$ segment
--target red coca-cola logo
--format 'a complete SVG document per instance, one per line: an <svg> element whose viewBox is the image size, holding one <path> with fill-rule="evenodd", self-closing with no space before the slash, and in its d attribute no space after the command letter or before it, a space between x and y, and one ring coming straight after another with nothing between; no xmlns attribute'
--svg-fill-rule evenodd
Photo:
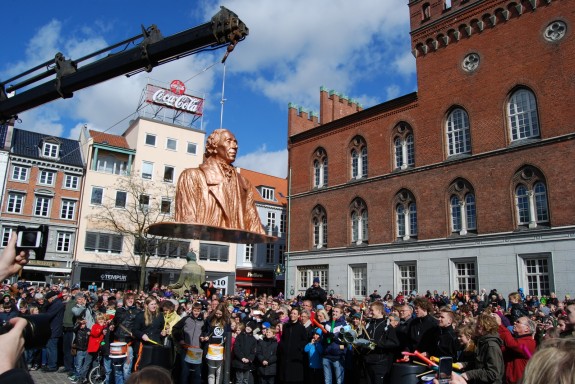
<svg viewBox="0 0 575 384"><path fill-rule="evenodd" d="M173 93L177 95L182 95L184 94L186 89L185 85L182 81L178 80L173 80L170 85L170 89L172 92Z"/></svg>

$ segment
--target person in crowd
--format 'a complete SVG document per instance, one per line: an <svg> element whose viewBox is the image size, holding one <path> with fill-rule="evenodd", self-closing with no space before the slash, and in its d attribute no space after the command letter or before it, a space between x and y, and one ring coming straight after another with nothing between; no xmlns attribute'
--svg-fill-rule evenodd
<svg viewBox="0 0 575 384"><path fill-rule="evenodd" d="M330 333L322 341L324 345L323 357L322 361L324 372L325 384L343 384L344 380L346 348L345 344L339 336L343 329L347 324L343 311L343 306L339 304L332 309L332 321L324 327Z"/></svg>
<svg viewBox="0 0 575 384"><path fill-rule="evenodd" d="M304 350L307 355L307 359L308 365L306 368L307 373L306 378L306 383L324 383L323 374L323 364L322 360L323 352L323 346L321 342L322 335L322 330L317 327L314 331L311 341L305 346Z"/></svg>
<svg viewBox="0 0 575 384"><path fill-rule="evenodd" d="M466 382L474 384L503 384L505 370L502 349L501 351L502 342L498 334L498 324L494 316L498 316L487 312L478 315L474 337L476 338L476 350L475 359L472 363L462 364L465 371L461 376Z"/></svg>
<svg viewBox="0 0 575 384"><path fill-rule="evenodd" d="M300 309L296 307L290 311L290 321L281 326L281 338L278 347L278 358L279 364L277 377L285 384L290 384L303 383L304 377L304 364L303 355L305 346L307 343L307 334L305 328L299 320L300 313Z"/></svg>
<svg viewBox="0 0 575 384"><path fill-rule="evenodd" d="M470 324L463 324L458 327L456 332L459 345L456 361L463 363L469 363L474 361L475 355L475 344L473 340L474 332L474 326Z"/></svg>
<svg viewBox="0 0 575 384"><path fill-rule="evenodd" d="M275 325L279 322L279 316L278 312L280 308L280 301L277 299L273 299L271 302L270 307L265 313L263 317L263 321L265 322L269 322L270 324Z"/></svg>
<svg viewBox="0 0 575 384"><path fill-rule="evenodd" d="M58 369L58 346L59 340L62 336L63 328L63 319L65 307L60 298L58 298L58 293L54 291L51 291L46 294L45 298L47 302L46 311L46 315L51 318L50 323L51 335L46 346L47 357L47 365L43 368L43 372L56 372Z"/></svg>
<svg viewBox="0 0 575 384"><path fill-rule="evenodd" d="M72 311L73 308L76 304L76 300L75 295L80 291L77 287L70 290L64 288L62 293L67 292L65 306L63 321L63 333L62 342L63 360L64 366L61 373L66 373L70 376L74 375L74 358L71 353L75 330L74 332L75 322L74 315Z"/></svg>
<svg viewBox="0 0 575 384"><path fill-rule="evenodd" d="M264 338L258 342L256 349L257 376L259 384L274 384L277 371L277 348L278 344L277 325L272 325L266 322L263 326L263 334Z"/></svg>
<svg viewBox="0 0 575 384"><path fill-rule="evenodd" d="M139 342L138 358L135 366L137 370L149 365L153 365L159 363L153 359L159 358L158 353L153 351L153 348L163 344L163 337L165 336L164 325L164 318L159 309L158 301L154 296L150 296L145 300L144 311L138 313L135 318L133 335ZM146 350L146 355L144 356L144 350Z"/></svg>
<svg viewBox="0 0 575 384"><path fill-rule="evenodd" d="M370 304L369 309L371 316L365 327L366 336L373 344L373 350L364 348L362 351L364 361L370 383L375 384L383 384L392 366L394 360L394 356L400 346L399 340L396 334L396 329L384 318L384 307L382 303L377 301Z"/></svg>
<svg viewBox="0 0 575 384"><path fill-rule="evenodd" d="M202 384L202 375L201 358L202 352L199 352L201 347L200 338L204 321L201 303L195 302L192 306L192 310L190 314L182 317L180 321L173 326L172 331L172 335L176 344L180 346L181 365L182 369L180 375L180 384ZM191 356L187 358L189 350Z"/></svg>
<svg viewBox="0 0 575 384"><path fill-rule="evenodd" d="M127 353L122 367L116 367L114 364L112 368L114 370L115 384L123 384L131 374L134 358L134 337L133 332L135 324L135 318L141 311L135 304L135 295L132 291L124 295L122 306L116 309L115 315L109 327L110 331L113 331L115 341L127 343Z"/></svg>
<svg viewBox="0 0 575 384"><path fill-rule="evenodd" d="M575 384L575 355L573 352L575 349L575 338L568 338L566 339L553 339L544 342L539 349L528 362L525 368L522 384L535 384L546 383L569 384Z"/></svg>
<svg viewBox="0 0 575 384"><path fill-rule="evenodd" d="M92 363L96 360L99 352L101 348L101 344L107 331L106 315L102 314L98 314L96 317L96 323L89 329L89 333L87 349L84 361L77 378L77 382L82 383L86 381L88 373L92 367ZM87 328L85 320L83 325Z"/></svg>
<svg viewBox="0 0 575 384"><path fill-rule="evenodd" d="M307 289L305 293L304 300L309 300L312 302L313 308L317 308L317 305L321 304L322 306L327 300L327 294L324 289L320 287L320 280L317 276L313 278L312 286Z"/></svg>
<svg viewBox="0 0 575 384"><path fill-rule="evenodd" d="M561 336L562 338L571 337L575 337L575 303L571 303L565 307L565 311L567 316L565 324L565 329L561 332Z"/></svg>
<svg viewBox="0 0 575 384"><path fill-rule="evenodd" d="M423 297L417 297L413 300L414 310L416 316L410 323L408 331L409 341L409 347L412 352L416 350L422 353L432 354L435 350L434 341L435 337L434 336L440 332L438 322L432 315L434 309L430 301Z"/></svg>
<svg viewBox="0 0 575 384"><path fill-rule="evenodd" d="M448 307L441 307L439 311L438 321L439 331L436 335L435 345L435 349L431 352L432 356L443 357L452 357L455 361L457 358L457 353L459 349L459 344L457 340L457 336L453 325L455 321L455 316L452 310Z"/></svg>
<svg viewBox="0 0 575 384"><path fill-rule="evenodd" d="M510 306L509 311L511 324L514 324L520 317L529 316L529 312L525 305L521 300L521 295L517 292L513 292L508 295L509 304ZM501 308L505 309L504 307Z"/></svg>
<svg viewBox="0 0 575 384"><path fill-rule="evenodd" d="M513 329L513 334L502 324L500 316L495 316L498 326L498 333L503 342L503 354L505 365L505 376L507 384L514 384L520 382L522 376L528 361L535 352L536 348L536 343L534 339L534 335L536 331L536 325L534 321L524 316L517 319L514 324Z"/></svg>
<svg viewBox="0 0 575 384"><path fill-rule="evenodd" d="M256 325L255 321L249 321L245 326L244 330L237 336L232 353L232 360L231 365L235 370L236 384L248 384L253 382L252 371L254 367L254 363L256 356L257 342L252 333Z"/></svg>
<svg viewBox="0 0 575 384"><path fill-rule="evenodd" d="M171 379L170 371L162 367L152 365L144 368L130 376L126 382L126 384L173 384L172 377Z"/></svg>
<svg viewBox="0 0 575 384"><path fill-rule="evenodd" d="M378 292L378 290L374 290L372 294L369 295L370 301L373 302L377 300L381 299L381 295Z"/></svg>
<svg viewBox="0 0 575 384"><path fill-rule="evenodd" d="M85 375L83 379L82 376L84 364L87 362L88 350L89 336L90 332L86 325L86 320L82 319L77 319L74 328L75 332L73 344L74 344L76 351L76 355L74 358L74 369L73 373L69 378L73 384L77 383L81 384L85 379Z"/></svg>
<svg viewBox="0 0 575 384"><path fill-rule="evenodd" d="M400 347L401 351L408 351L410 347L410 342L409 331L410 325L413 319L413 307L404 301L403 303L399 303L393 308L399 313L400 321L396 328L396 333L400 343ZM395 357L404 358L400 353Z"/></svg>
<svg viewBox="0 0 575 384"><path fill-rule="evenodd" d="M220 303L212 312L206 320L202 329L202 334L199 340L204 344L206 352L210 352L210 345L223 347L225 344L225 339L231 334L230 315L226 307L225 303ZM221 354L212 356L207 353L207 380L208 384L221 384L222 380L222 368L223 362L220 356L225 352L221 351Z"/></svg>

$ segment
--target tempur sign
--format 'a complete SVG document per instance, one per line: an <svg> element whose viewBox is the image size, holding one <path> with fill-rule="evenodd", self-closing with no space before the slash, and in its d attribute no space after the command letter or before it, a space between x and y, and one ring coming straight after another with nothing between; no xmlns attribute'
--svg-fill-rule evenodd
<svg viewBox="0 0 575 384"><path fill-rule="evenodd" d="M119 274L101 274L101 276L100 276L102 281L119 281L123 282L127 281L127 275Z"/></svg>

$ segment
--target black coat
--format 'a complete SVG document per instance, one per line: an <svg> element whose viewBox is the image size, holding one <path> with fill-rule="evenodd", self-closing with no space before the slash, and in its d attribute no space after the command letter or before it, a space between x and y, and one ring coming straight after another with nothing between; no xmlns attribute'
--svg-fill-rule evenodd
<svg viewBox="0 0 575 384"><path fill-rule="evenodd" d="M327 295L326 291L322 288L318 286L319 287L310 286L306 291L304 298L304 300L311 300L314 309L316 308L318 304L319 304L323 305L327 299Z"/></svg>
<svg viewBox="0 0 575 384"><path fill-rule="evenodd" d="M135 337L140 340L145 333L148 337L148 338L158 343L162 344L163 338L161 335L161 333L164 327L164 316L160 313L155 317L149 325L145 324L144 312L142 311L136 315L134 324L134 328L133 333Z"/></svg>
<svg viewBox="0 0 575 384"><path fill-rule="evenodd" d="M258 374L265 376L275 376L277 371L277 351L278 345L277 341L275 337L271 338L265 338L257 343L256 355L258 368ZM267 366L262 365L263 360L268 362Z"/></svg>
<svg viewBox="0 0 575 384"><path fill-rule="evenodd" d="M452 357L455 361L458 356L458 351L460 347L455 332L454 328L451 326L444 328L439 327L439 331L436 336L437 337L434 351L432 351L432 355L438 357Z"/></svg>
<svg viewBox="0 0 575 384"><path fill-rule="evenodd" d="M280 342L278 347L279 365L278 378L285 382L296 382L304 380L304 348L307 343L307 333L305 327L299 322L294 323L290 322L284 324Z"/></svg>
<svg viewBox="0 0 575 384"><path fill-rule="evenodd" d="M63 320L65 308L65 304L58 298L57 298L47 305L46 315L50 317L51 338L57 338L63 336Z"/></svg>
<svg viewBox="0 0 575 384"><path fill-rule="evenodd" d="M420 318L416 317L410 323L409 330L409 334L411 345L410 347L411 351L415 351L433 353L435 349L435 342L437 333L439 333L439 328L438 321L432 316L428 314L424 317Z"/></svg>
<svg viewBox="0 0 575 384"><path fill-rule="evenodd" d="M233 349L232 354L233 352L232 362L231 364L233 368L244 370L251 370L256 356L257 341L253 335L245 332L241 332L236 338ZM242 358L246 358L250 361L247 363L242 362Z"/></svg>

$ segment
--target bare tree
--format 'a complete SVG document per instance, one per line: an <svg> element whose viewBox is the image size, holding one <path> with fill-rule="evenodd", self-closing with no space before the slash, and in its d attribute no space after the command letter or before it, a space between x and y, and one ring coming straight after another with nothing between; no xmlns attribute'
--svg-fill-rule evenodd
<svg viewBox="0 0 575 384"><path fill-rule="evenodd" d="M168 263L168 256L185 256L189 249L190 242L149 235L146 230L150 225L158 222L173 221L173 215L175 188L172 183L156 183L152 181L143 179L135 174L128 176L119 178L113 187L118 191L115 196L105 198L100 206L95 207L95 212L89 216L90 221L103 228L110 229L123 237L124 248L122 252L123 261L129 268L139 267L139 289L144 289L148 267L159 268Z"/></svg>

